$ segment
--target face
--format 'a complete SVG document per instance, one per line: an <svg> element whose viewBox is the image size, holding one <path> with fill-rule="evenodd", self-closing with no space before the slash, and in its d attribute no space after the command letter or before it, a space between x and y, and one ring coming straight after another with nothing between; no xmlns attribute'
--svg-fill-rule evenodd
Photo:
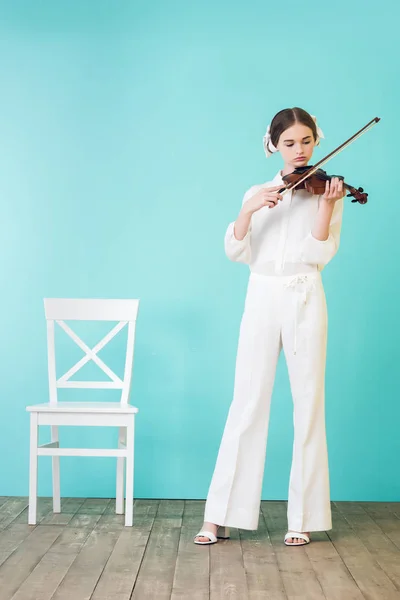
<svg viewBox="0 0 400 600"><path fill-rule="evenodd" d="M297 167L306 166L311 159L315 145L315 141L312 132L310 128L300 123L295 123L295 124L283 132L280 137L277 148L280 151L286 166L291 166L293 170Z"/></svg>

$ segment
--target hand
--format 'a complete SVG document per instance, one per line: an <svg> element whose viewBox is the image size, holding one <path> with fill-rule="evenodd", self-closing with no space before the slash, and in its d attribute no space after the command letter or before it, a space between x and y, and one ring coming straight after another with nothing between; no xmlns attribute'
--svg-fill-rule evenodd
<svg viewBox="0 0 400 600"><path fill-rule="evenodd" d="M278 190L285 186L281 184L277 186L269 188L262 188L256 193L248 200L244 203L242 211L248 214L252 214L256 212L260 209L266 206L272 208L276 206L283 198L282 194L278 194Z"/></svg>
<svg viewBox="0 0 400 600"><path fill-rule="evenodd" d="M330 183L328 179L326 182L325 192L323 196L322 195L322 200L329 204L333 204L338 200L343 198L346 194L346 190L345 190L343 185L343 181L337 177L332 177Z"/></svg>

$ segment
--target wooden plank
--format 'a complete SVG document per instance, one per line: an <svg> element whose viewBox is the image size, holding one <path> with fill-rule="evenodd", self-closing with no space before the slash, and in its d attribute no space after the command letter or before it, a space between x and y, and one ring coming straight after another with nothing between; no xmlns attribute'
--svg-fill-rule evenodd
<svg viewBox="0 0 400 600"><path fill-rule="evenodd" d="M345 564L332 543L326 532L313 532L312 537L313 541L308 545L304 547L306 553L314 570L325 595L328 600L363 600L364 597L348 570Z"/></svg>
<svg viewBox="0 0 400 600"><path fill-rule="evenodd" d="M335 505L341 514L367 549L369 553L400 591L400 550L385 534L382 530L366 512L360 503L336 502ZM396 517L392 515L393 520L396 521ZM400 529L400 520L399 522L399 531Z"/></svg>
<svg viewBox="0 0 400 600"><path fill-rule="evenodd" d="M332 511L333 529L327 533L338 552L364 596L369 600L400 600L400 593L386 574L373 558L353 529L352 529L338 510L335 504L332 504Z"/></svg>
<svg viewBox="0 0 400 600"><path fill-rule="evenodd" d="M155 510L157 512L160 503L160 499L136 499L134 503L134 514L142 516L148 515L149 516L153 515ZM105 511L104 510L104 514L115 514L116 508L116 501L114 497L109 502Z"/></svg>
<svg viewBox="0 0 400 600"><path fill-rule="evenodd" d="M0 533L0 567L8 558L29 535L33 532L34 528L26 524L12 524Z"/></svg>
<svg viewBox="0 0 400 600"><path fill-rule="evenodd" d="M375 522L390 540L400 549L400 503L391 503L363 502L361 505L367 513Z"/></svg>
<svg viewBox="0 0 400 600"><path fill-rule="evenodd" d="M157 511L159 502L136 501L134 506L135 522L134 527L124 527L124 515L104 514L98 528L110 523L109 517L119 517L121 532L105 568L97 584L91 600L130 600L150 534ZM115 510L115 501L111 504Z"/></svg>
<svg viewBox="0 0 400 600"><path fill-rule="evenodd" d="M0 565L4 563L7 559L16 549L33 531L34 527L27 524L25 518L23 523L20 524L16 522L19 518L18 516L2 533L0 537ZM48 515L41 520L41 523L52 524L58 524L51 522L51 517L53 516L51 504L45 503L43 506L40 498L39 501L38 516L46 514L44 508L47 504ZM68 498L65 502L66 510L77 510L84 500L82 498L79 504L68 503ZM27 517L27 508L23 512L25 513L25 517ZM72 519L73 513L69 515L69 519ZM58 515L53 515L57 517Z"/></svg>
<svg viewBox="0 0 400 600"><path fill-rule="evenodd" d="M118 539L121 533L121 529L113 527L98 527L92 529L80 551L74 559L68 571L54 594L51 598L53 600L87 600L91 598L103 571ZM102 515L96 513L95 507L90 503L93 510L92 514L80 516L85 516L89 519L97 518L101 524ZM78 530L86 529L90 531L92 524L85 527L79 526ZM102 503L103 513L108 504ZM65 529L76 529L69 526ZM97 509L100 510L100 504Z"/></svg>
<svg viewBox="0 0 400 600"><path fill-rule="evenodd" d="M193 543L193 538L203 524L205 501L186 501L185 504L179 545L172 591L171 600L185 600L189 598L192 600L209 600L209 546L198 546Z"/></svg>
<svg viewBox="0 0 400 600"><path fill-rule="evenodd" d="M54 526L46 527L35 527L30 535L26 538L0 567L0 600L9 600L29 575L63 531L62 527Z"/></svg>
<svg viewBox="0 0 400 600"><path fill-rule="evenodd" d="M238 529L231 529L231 536L229 540L219 540L218 543L210 547L210 599L213 600L229 598L233 598L243 600L249 600L245 570L244 567Z"/></svg>
<svg viewBox="0 0 400 600"><path fill-rule="evenodd" d="M110 499L94 499L90 498L85 500L71 520L68 522L67 526L72 527L81 527L93 529L107 509L111 501Z"/></svg>
<svg viewBox="0 0 400 600"><path fill-rule="evenodd" d="M18 497L14 498L10 498L5 502L1 508L0 519L0 532L9 526L28 505L28 498L24 497L21 498Z"/></svg>
<svg viewBox="0 0 400 600"><path fill-rule="evenodd" d="M379 514L386 514L395 515L400 520L400 502L367 502L363 501L358 503L367 511L372 513L375 511Z"/></svg>
<svg viewBox="0 0 400 600"><path fill-rule="evenodd" d="M42 522L44 518L52 512L52 498L44 497L40 497L37 501L37 525ZM17 524L18 523L23 524L28 523L28 514L29 508L28 506L14 519L13 523Z"/></svg>
<svg viewBox="0 0 400 600"><path fill-rule="evenodd" d="M160 521L164 519L177 520L181 523L184 509L184 500L170 500L166 499L160 501L156 517L156 521Z"/></svg>
<svg viewBox="0 0 400 600"><path fill-rule="evenodd" d="M125 514L120 515L115 513L115 499L112 499L109 503L100 520L97 525L98 528L109 528L111 527L123 529L125 528ZM139 499L134 502L134 518L135 520L134 527L141 522L141 518L147 516L154 518L157 512L160 501L151 499L149 500L139 500Z"/></svg>
<svg viewBox="0 0 400 600"><path fill-rule="evenodd" d="M64 528L62 533L20 587L11 600L50 600L56 592L59 586L79 553L90 533L90 529L86 528Z"/></svg>
<svg viewBox="0 0 400 600"><path fill-rule="evenodd" d="M84 503L85 499L81 498L61 498L61 513L54 513L51 511L45 516L41 522L41 525L68 525L72 519Z"/></svg>
<svg viewBox="0 0 400 600"><path fill-rule="evenodd" d="M262 501L261 506L262 512L269 532L272 545L275 552L286 593L289 600L301 597L311 600L323 600L326 598L312 565L305 550L305 546L295 547L289 547L284 544L283 539L287 529L287 503L282 501Z"/></svg>
<svg viewBox="0 0 400 600"><path fill-rule="evenodd" d="M106 511L108 507L112 502L112 500L104 498L86 498L78 511L79 515L80 514L92 515L90 514L98 515L102 515Z"/></svg>
<svg viewBox="0 0 400 600"><path fill-rule="evenodd" d="M354 581L342 559L331 542L326 532L311 532L311 544L298 548L287 547L287 551L296 551L301 549L307 555L309 562L315 573L317 579L325 596L329 600L362 600L364 597ZM281 538L284 552L283 537L287 527L287 502L281 502L277 503L271 502L261 504L267 510L271 505L270 517L271 529L279 531ZM277 543L279 543L279 537L277 537Z"/></svg>
<svg viewBox="0 0 400 600"><path fill-rule="evenodd" d="M132 600L141 600L155 598L159 600L170 600L181 528L184 505L184 501L161 500L147 546L142 564L132 596Z"/></svg>
<svg viewBox="0 0 400 600"><path fill-rule="evenodd" d="M326 532L312 532L312 544L298 548L287 547L282 543L287 523L286 502L263 502L259 528L254 532L232 530L232 539L212 546L201 547L193 544L193 537L203 522L204 501L178 501L136 500L134 507L134 528L124 528L124 515L115 515L115 500L101 499L63 499L63 515L53 515L51 499L39 499L38 516L45 525L27 526L27 499L7 498L0 506L0 518L4 525L0 538L0 600L105 600L141 600L148 598L179 600L202 600L220 598L236 598L240 600L326 599L331 600L400 600L400 534L399 503L374 503L338 502L332 504L333 530ZM53 518L60 519L64 527L53 526Z"/></svg>
<svg viewBox="0 0 400 600"><path fill-rule="evenodd" d="M244 530L239 530L243 557L244 566L246 573L249 600L286 600L287 598L277 560L263 515L260 514L259 524L258 529L254 531Z"/></svg>

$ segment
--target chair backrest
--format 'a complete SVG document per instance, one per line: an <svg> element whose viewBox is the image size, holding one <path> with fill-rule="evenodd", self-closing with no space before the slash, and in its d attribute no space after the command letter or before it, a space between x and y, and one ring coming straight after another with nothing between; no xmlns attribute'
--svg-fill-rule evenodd
<svg viewBox="0 0 400 600"><path fill-rule="evenodd" d="M136 322L139 304L139 299L83 299L45 298L44 302L47 325L48 366L50 403L58 403L57 390L61 388L118 389L122 390L120 403L128 404L132 375ZM55 322L59 325L81 349L86 355L61 377L57 379L56 370L55 343ZM105 347L126 325L128 329L124 373L123 379L119 378L96 354ZM64 321L118 321L117 325L93 348L89 348L69 326ZM109 376L110 381L70 381L71 377L90 361L92 361Z"/></svg>

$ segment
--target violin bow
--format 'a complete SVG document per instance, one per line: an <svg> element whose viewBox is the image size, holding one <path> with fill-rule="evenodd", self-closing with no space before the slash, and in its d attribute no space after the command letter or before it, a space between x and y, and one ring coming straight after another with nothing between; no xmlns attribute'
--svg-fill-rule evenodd
<svg viewBox="0 0 400 600"><path fill-rule="evenodd" d="M297 181L287 187L280 193L283 195L287 192L293 189L313 174L324 164L339 153L346 147L355 141L359 137L365 133L379 122L380 118L376 117L345 142L319 161Z"/></svg>

